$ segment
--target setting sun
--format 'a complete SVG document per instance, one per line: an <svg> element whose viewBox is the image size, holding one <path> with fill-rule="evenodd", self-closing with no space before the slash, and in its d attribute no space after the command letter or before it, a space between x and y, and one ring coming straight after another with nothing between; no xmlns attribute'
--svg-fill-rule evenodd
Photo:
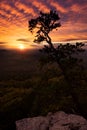
<svg viewBox="0 0 87 130"><path fill-rule="evenodd" d="M25 48L26 47L22 44L21 44L17 47L21 50L24 50Z"/></svg>

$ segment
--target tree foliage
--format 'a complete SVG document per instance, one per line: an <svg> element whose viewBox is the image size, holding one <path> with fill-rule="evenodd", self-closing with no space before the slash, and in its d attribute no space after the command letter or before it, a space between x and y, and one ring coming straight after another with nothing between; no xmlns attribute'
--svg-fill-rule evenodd
<svg viewBox="0 0 87 130"><path fill-rule="evenodd" d="M57 29L56 28L61 26L59 20L60 19L56 11L52 11L52 10L48 13L42 13L41 11L39 17L35 18L36 19L31 19L29 22L29 31L33 32L34 29L37 29L35 41L34 39L34 42L39 43L43 41L46 41L50 46L52 49L53 45L51 39L49 35L49 34L53 29Z"/></svg>
<svg viewBox="0 0 87 130"><path fill-rule="evenodd" d="M60 44L54 49L56 50L52 50L52 48L49 48L51 47L45 45L43 49L40 51L47 53L49 55L49 59L50 61L54 61L60 64L63 62L61 61L67 60L71 60L71 59L75 61L76 59L74 56L74 54L79 54L79 52L83 52L85 50L82 48L84 45L81 41L80 43L76 42L78 43L71 45L73 44L68 43L63 45L64 44Z"/></svg>
<svg viewBox="0 0 87 130"><path fill-rule="evenodd" d="M66 59L70 60L73 59L73 54L76 53L76 54L80 52L83 52L82 46L83 48L84 44L82 42L78 43L77 43L73 45L69 43L62 45L64 44L58 44L58 45L56 48L53 44L50 35L49 37L49 33L55 29L56 29L61 26L60 21L59 23L60 18L57 12L52 10L48 13L46 13L40 12L40 14L37 18L33 19L32 18L29 22L29 31L32 32L35 30L33 29L37 29L36 34L34 41L34 42L39 43L44 42L42 41L46 41L48 44L49 45L44 45L44 48L40 51L47 53L49 57L49 58L51 61L55 61L59 64L61 64L62 61Z"/></svg>

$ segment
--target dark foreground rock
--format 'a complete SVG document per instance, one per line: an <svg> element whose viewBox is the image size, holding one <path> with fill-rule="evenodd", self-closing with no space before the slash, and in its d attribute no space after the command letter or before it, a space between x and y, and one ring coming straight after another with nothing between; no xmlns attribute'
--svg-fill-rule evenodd
<svg viewBox="0 0 87 130"><path fill-rule="evenodd" d="M20 120L16 121L16 130L87 130L87 120L82 117L78 115L71 114L67 114L61 111L59 112L57 112L53 114L52 113L48 113L48 115L44 117L45 116L40 116L31 118L27 118Z"/></svg>

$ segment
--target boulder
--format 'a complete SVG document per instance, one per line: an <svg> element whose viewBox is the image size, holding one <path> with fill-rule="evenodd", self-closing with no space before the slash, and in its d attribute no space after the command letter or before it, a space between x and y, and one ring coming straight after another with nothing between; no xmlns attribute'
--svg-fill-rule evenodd
<svg viewBox="0 0 87 130"><path fill-rule="evenodd" d="M73 114L66 114L65 112L61 111L59 112L57 112L53 114L52 113L48 113L48 115L46 116L40 116L31 118L27 118L20 120L16 121L16 130L87 130L87 120L85 119L81 116Z"/></svg>

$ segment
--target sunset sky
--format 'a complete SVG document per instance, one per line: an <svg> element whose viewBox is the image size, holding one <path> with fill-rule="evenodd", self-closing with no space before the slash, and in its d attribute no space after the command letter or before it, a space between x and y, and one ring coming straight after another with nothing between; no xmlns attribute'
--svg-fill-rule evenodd
<svg viewBox="0 0 87 130"><path fill-rule="evenodd" d="M32 18L34 18L38 16L40 11L48 12L51 9L55 9L58 13L60 17L61 26L57 31L55 30L50 34L53 42L60 42L77 41L75 40L82 41L86 41L87 43L87 0L0 0L0 48L20 48L18 47L23 46L26 48L30 48L37 45L35 44L33 44L34 35L31 34L28 30L28 21Z"/></svg>

